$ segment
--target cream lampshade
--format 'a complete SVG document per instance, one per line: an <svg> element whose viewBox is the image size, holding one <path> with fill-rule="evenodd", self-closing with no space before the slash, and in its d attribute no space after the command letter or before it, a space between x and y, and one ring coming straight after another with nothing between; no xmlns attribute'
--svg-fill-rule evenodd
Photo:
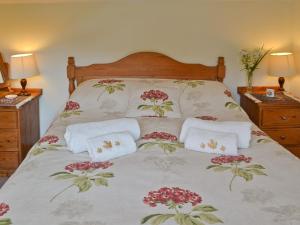
<svg viewBox="0 0 300 225"><path fill-rule="evenodd" d="M270 54L269 67L269 75L271 76L275 76L279 77L278 80L280 88L279 89L280 91L284 91L283 84L284 86L285 79L284 77L292 75L295 75L296 71L295 70L294 58L292 53L286 52L281 52L277 53L274 53Z"/></svg>
<svg viewBox="0 0 300 225"><path fill-rule="evenodd" d="M28 78L39 74L39 73L34 55L32 53L28 53L26 54L22 54L12 55L11 58L11 79L21 79L20 84L21 82L22 90L19 94L19 95L23 95L27 96L31 94L26 91L27 80L25 79Z"/></svg>

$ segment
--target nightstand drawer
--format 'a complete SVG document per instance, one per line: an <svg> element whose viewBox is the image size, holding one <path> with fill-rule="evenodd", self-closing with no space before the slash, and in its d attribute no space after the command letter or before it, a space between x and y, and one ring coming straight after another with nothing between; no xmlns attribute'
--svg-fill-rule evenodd
<svg viewBox="0 0 300 225"><path fill-rule="evenodd" d="M0 151L16 151L18 148L18 130L16 129L0 129Z"/></svg>
<svg viewBox="0 0 300 225"><path fill-rule="evenodd" d="M286 125L287 126L291 125L292 126L300 125L300 116L299 109L284 109L280 108L282 109L264 109L262 112L262 122L261 120L262 126Z"/></svg>
<svg viewBox="0 0 300 225"><path fill-rule="evenodd" d="M0 112L0 119L1 117L0 124L0 128L17 128L18 123L17 112L16 112L10 111L12 112Z"/></svg>
<svg viewBox="0 0 300 225"><path fill-rule="evenodd" d="M281 128L283 129L273 130L265 130L266 133L272 138L276 141L283 145L300 145L300 128Z"/></svg>
<svg viewBox="0 0 300 225"><path fill-rule="evenodd" d="M18 152L0 152L0 168L3 169L13 169L18 167Z"/></svg>

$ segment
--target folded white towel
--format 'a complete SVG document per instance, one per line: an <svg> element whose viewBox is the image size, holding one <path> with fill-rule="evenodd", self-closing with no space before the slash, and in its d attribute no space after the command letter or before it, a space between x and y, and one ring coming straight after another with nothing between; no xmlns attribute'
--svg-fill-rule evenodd
<svg viewBox="0 0 300 225"><path fill-rule="evenodd" d="M93 137L106 134L117 132L129 132L136 141L140 136L140 128L138 123L136 119L130 118L121 118L123 119L108 120L106 121L94 122L75 124L67 126L65 135L64 135L68 148L74 153L78 153L82 152L87 151L87 139Z"/></svg>
<svg viewBox="0 0 300 225"><path fill-rule="evenodd" d="M122 132L118 133L113 133L95 137L87 139L88 149L89 154L92 159L92 161L96 162L100 162L105 161L125 155L135 152L137 148L135 142L133 138L130 134L129 132Z"/></svg>
<svg viewBox="0 0 300 225"><path fill-rule="evenodd" d="M226 155L237 155L238 153L237 145L238 141L237 135L233 133L229 133L212 131L195 128L189 128L188 130L187 137L186 137L184 145L186 149L203 152L219 154Z"/></svg>
<svg viewBox="0 0 300 225"><path fill-rule="evenodd" d="M214 131L225 132L233 133L237 134L238 138L238 147L241 148L248 148L250 144L251 134L251 124L250 122L230 121L219 122L213 121L209 121L193 118L187 118L183 124L181 131L180 138L180 142L184 142L187 136L188 129L192 127L197 128Z"/></svg>

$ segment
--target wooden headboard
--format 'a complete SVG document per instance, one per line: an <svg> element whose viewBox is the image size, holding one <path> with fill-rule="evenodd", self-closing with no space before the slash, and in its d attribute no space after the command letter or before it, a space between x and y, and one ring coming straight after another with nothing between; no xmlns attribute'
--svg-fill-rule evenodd
<svg viewBox="0 0 300 225"><path fill-rule="evenodd" d="M140 52L132 54L112 63L102 64L94 64L86 66L76 66L74 57L68 57L67 75L69 80L69 93L71 94L75 89L75 80L77 85L87 80L93 79L125 77L130 78L160 78L171 79L216 80L222 82L225 76L225 72L224 57L218 57L218 64L215 66L207 66L199 64L188 64L179 62L163 54L151 52Z"/></svg>
<svg viewBox="0 0 300 225"><path fill-rule="evenodd" d="M4 81L4 83L0 83L0 89L7 88L9 86L8 82L9 78L8 69L8 63L4 62L3 58L2 57L1 53L0 52L0 77L2 74L2 77Z"/></svg>

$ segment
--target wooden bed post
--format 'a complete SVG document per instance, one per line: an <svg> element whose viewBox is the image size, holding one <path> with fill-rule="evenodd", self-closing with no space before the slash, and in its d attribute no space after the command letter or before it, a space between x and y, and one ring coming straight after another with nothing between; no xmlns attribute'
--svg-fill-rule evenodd
<svg viewBox="0 0 300 225"><path fill-rule="evenodd" d="M225 68L224 57L218 57L217 74L217 80L221 82L223 82L225 75Z"/></svg>
<svg viewBox="0 0 300 225"><path fill-rule="evenodd" d="M75 61L74 57L68 57L68 59L67 74L69 81L69 94L71 95L75 89Z"/></svg>

